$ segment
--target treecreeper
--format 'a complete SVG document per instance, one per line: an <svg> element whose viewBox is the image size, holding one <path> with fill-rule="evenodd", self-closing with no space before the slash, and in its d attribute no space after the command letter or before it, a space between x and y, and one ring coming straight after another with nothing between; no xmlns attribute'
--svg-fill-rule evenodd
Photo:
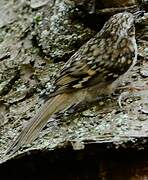
<svg viewBox="0 0 148 180"><path fill-rule="evenodd" d="M30 143L37 138L40 132L47 123L50 117L54 114L58 112L62 111L71 106L82 102L86 103L91 102L101 95L108 95L112 93L116 88L119 81L123 75L131 69L135 63L137 59L137 47L135 37L135 33L134 18L133 14L127 12L123 12L114 15L106 22L100 32L99 32L92 38L81 47L79 49L67 62L61 71L58 77L55 82L55 91L49 96L49 100L45 103L34 117L30 121L28 125L24 128L20 134L14 141L8 149L6 153L15 152L24 145Z"/></svg>

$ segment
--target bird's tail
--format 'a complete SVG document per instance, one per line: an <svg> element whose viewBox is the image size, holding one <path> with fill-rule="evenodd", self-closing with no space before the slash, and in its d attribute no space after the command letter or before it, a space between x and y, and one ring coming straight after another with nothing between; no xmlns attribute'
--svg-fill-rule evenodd
<svg viewBox="0 0 148 180"><path fill-rule="evenodd" d="M30 143L37 138L37 137L39 133L43 128L46 124L50 117L55 113L64 109L73 104L74 104L74 98L68 94L64 93L66 94L61 94L54 97L53 97L47 101L35 116L36 117L33 117L29 124L24 128L20 134L16 139L10 146L7 151L6 154L9 154L11 151L11 154L15 153L22 145Z"/></svg>

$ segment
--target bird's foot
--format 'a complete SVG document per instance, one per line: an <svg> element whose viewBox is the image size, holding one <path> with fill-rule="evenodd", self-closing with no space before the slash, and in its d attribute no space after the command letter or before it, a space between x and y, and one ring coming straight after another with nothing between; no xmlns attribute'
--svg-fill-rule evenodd
<svg viewBox="0 0 148 180"><path fill-rule="evenodd" d="M135 96L139 95L139 92L144 90L144 88L142 87L135 87L128 86L120 88L120 90L123 89L127 89L127 91L121 93L119 97L118 98L118 103L120 108L124 107L122 105L122 100L123 102L126 98Z"/></svg>

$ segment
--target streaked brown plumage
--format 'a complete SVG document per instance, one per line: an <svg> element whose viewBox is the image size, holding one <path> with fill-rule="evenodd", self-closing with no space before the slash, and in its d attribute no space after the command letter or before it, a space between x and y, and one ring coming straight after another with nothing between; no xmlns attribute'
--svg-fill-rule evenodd
<svg viewBox="0 0 148 180"><path fill-rule="evenodd" d="M132 14L127 12L122 12L124 13L119 13L113 16L106 22L101 31L97 34L79 49L68 61L65 65L55 83L56 88L54 93L51 94L49 99L38 112L35 117L33 117L27 127L24 128L21 133L12 144L8 150L7 153L11 151L15 152L17 150L25 144L31 143L38 135L39 133L46 124L49 118L55 113L65 109L73 104L77 104L81 102L85 102L92 101L98 96L105 94L110 94L115 87L116 81L119 77L125 73L133 66L136 61L137 57L137 49L135 37L134 18Z"/></svg>

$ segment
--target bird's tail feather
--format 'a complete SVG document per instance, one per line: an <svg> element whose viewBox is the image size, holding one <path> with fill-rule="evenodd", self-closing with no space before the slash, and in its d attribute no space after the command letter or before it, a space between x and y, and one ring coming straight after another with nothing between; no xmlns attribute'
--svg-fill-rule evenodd
<svg viewBox="0 0 148 180"><path fill-rule="evenodd" d="M66 108L74 103L74 97L73 99L71 95L69 98L69 94L64 93L66 94L61 94L54 97L48 100L39 111L27 126L27 127L24 128L21 133L16 139L10 146L6 153L7 154L8 154L12 151L11 155L12 154L15 153L22 145L30 143L37 138L37 137L39 133L43 128L46 124L49 119L53 114Z"/></svg>

